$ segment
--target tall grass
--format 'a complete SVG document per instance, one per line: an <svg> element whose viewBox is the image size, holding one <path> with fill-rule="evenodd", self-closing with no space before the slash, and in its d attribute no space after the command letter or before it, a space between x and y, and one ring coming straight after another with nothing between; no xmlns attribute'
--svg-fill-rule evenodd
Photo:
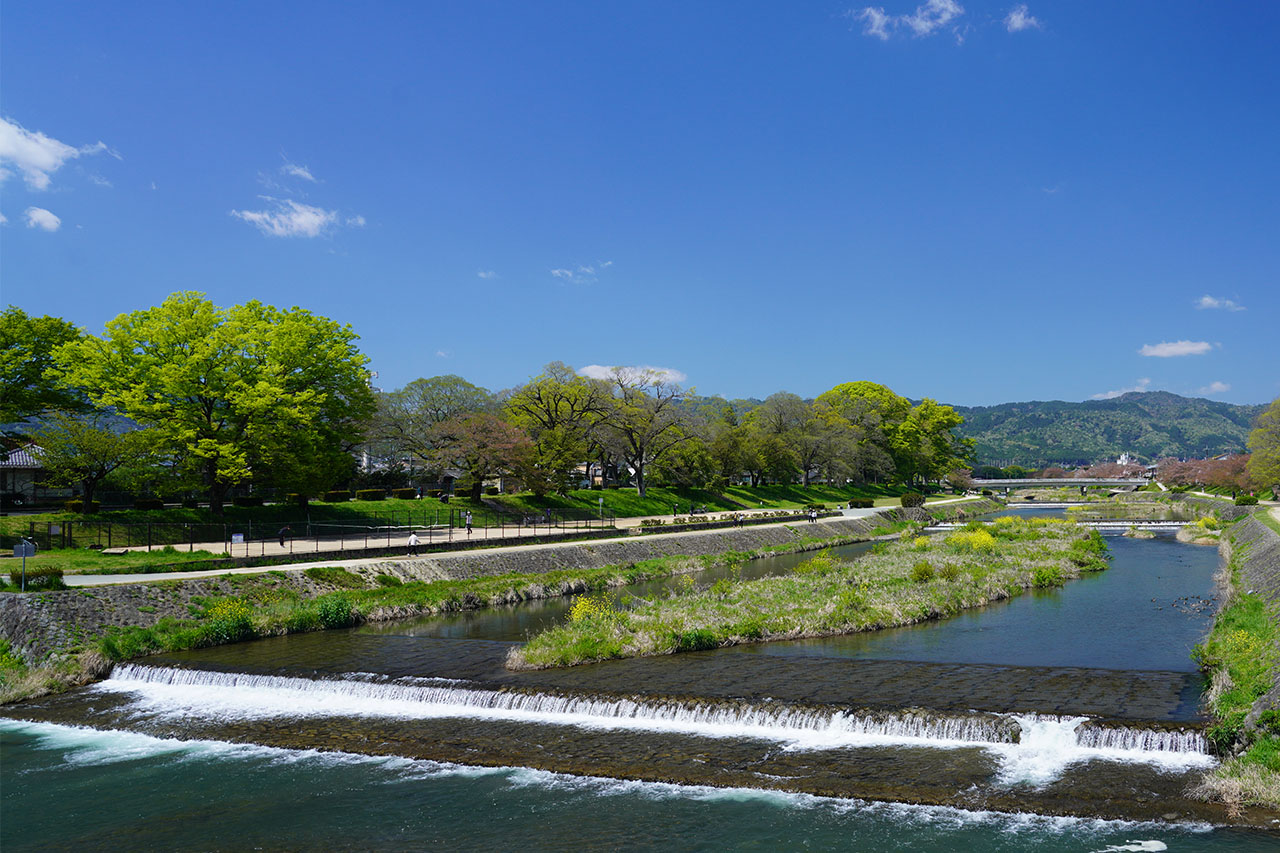
<svg viewBox="0 0 1280 853"><path fill-rule="evenodd" d="M988 530L980 525L942 538L906 537L898 542L880 546L855 563L841 562L825 552L804 563L788 576L724 583L641 602L624 611L603 612L545 630L508 656L508 666L519 669L565 666L612 658L646 656L751 642L852 633L938 618L1036 587L1056 586L1084 572L1106 568L1104 539L1073 524L1006 518Z"/></svg>

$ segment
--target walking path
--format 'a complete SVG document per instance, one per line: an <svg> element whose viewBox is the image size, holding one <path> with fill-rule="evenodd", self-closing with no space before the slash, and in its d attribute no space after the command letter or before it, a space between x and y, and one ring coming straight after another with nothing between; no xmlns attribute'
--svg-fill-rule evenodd
<svg viewBox="0 0 1280 853"><path fill-rule="evenodd" d="M344 567L365 566L395 560L417 559L407 555L367 557L342 559L341 552L329 552L328 556L318 554L314 560L271 566L260 566L203 570L121 574L67 574L63 579L68 587L81 587L193 579L234 574L259 574L269 571L302 571L308 568L337 566ZM539 550L558 547L571 543L553 541L534 544L499 546L484 549L487 553L501 553ZM846 517L863 518L894 507L885 506L862 509L843 509L842 515L819 519L818 524ZM642 518L618 519L619 536L609 539L597 539L590 542L604 542L630 538L630 529L641 526ZM706 533L705 529L675 532L646 534L646 538L675 537ZM470 553L465 551L425 552L421 559L447 560L453 555ZM973 495L930 501L929 506L979 499ZM271 541L266 556L289 554L289 550L280 548L277 542ZM745 510L740 513L746 516L778 511L774 509ZM779 519L778 524L796 524L796 518ZM484 538L477 537L473 540L478 546L486 542ZM732 513L718 512L706 514L720 516ZM398 537L395 544L402 544L403 537ZM664 520L668 516L653 516ZM220 548L223 543L212 543Z"/></svg>

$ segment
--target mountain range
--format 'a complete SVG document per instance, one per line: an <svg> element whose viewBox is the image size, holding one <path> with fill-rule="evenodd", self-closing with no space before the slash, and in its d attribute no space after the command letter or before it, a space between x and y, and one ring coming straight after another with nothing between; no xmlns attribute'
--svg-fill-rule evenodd
<svg viewBox="0 0 1280 853"><path fill-rule="evenodd" d="M1082 464L1113 460L1123 452L1152 460L1164 457L1203 458L1231 452L1244 452L1253 420L1267 407L1263 405L1237 405L1161 392L1132 392L1110 399L1079 402L1031 401L980 407L952 406L965 419L957 433L976 442L974 461L979 464L1036 466Z"/></svg>

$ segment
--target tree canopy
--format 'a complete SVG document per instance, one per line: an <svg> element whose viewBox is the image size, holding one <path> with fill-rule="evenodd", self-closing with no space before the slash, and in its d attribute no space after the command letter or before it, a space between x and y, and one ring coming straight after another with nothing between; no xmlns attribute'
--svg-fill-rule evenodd
<svg viewBox="0 0 1280 853"><path fill-rule="evenodd" d="M50 412L83 409L83 399L76 389L60 386L48 373L54 363L53 354L58 347L78 339L81 333L74 325L60 318L48 316L33 317L16 307L10 306L0 313L0 423L16 423Z"/></svg>
<svg viewBox="0 0 1280 853"><path fill-rule="evenodd" d="M1247 464L1249 479L1256 487L1263 488L1270 486L1280 497L1280 398L1276 398L1257 419L1255 426L1248 439L1248 445L1250 456Z"/></svg>
<svg viewBox="0 0 1280 853"><path fill-rule="evenodd" d="M374 404L365 358L355 346L356 334L348 327L298 308L283 310L256 301L220 309L198 292L172 294L161 306L121 315L107 324L103 336L87 336L59 347L53 355L63 387L81 389L98 408L112 408L149 428L177 462L198 476L219 513L228 488L252 476L274 476L282 482L321 482L357 437Z"/></svg>

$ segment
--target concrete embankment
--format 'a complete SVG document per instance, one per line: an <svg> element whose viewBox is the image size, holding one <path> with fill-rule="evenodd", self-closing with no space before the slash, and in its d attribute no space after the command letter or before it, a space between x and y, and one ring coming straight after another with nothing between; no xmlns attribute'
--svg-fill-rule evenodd
<svg viewBox="0 0 1280 853"><path fill-rule="evenodd" d="M403 582L458 580L515 573L536 574L565 569L591 569L626 565L659 557L678 556L697 557L735 551L751 551L780 546L787 550L805 550L866 540L877 526L901 520L926 521L943 512L949 518L961 518L1001 509L999 504L986 500L935 507L931 510L890 508L869 517L828 519L815 524L805 522L664 535L635 536L612 540L492 549L408 558L333 562L376 588L379 575L388 575ZM336 589L311 577L300 568L279 567L259 574L217 575L197 579L165 580L161 574L153 581L32 594L0 594L0 634L27 663L37 663L58 652L88 643L112 626L151 626L164 617L189 618L198 610L197 601L211 597L235 595L239 586L254 578L269 574L278 588L312 598ZM546 595L562 595L564 590L548 589Z"/></svg>

